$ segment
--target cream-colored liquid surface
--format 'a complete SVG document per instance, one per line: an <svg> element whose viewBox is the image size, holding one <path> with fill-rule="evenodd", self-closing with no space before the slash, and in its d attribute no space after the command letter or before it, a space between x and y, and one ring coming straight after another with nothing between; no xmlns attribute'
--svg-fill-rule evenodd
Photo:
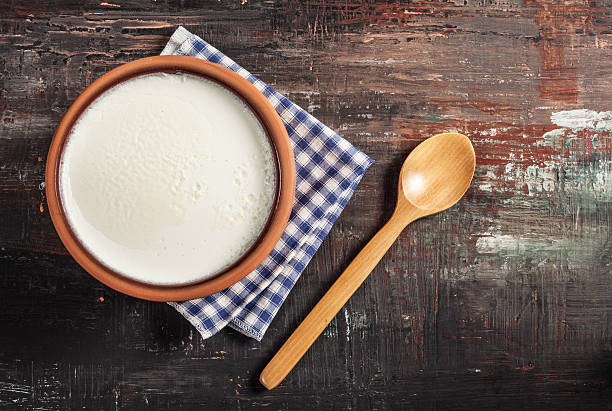
<svg viewBox="0 0 612 411"><path fill-rule="evenodd" d="M247 106L231 92L218 84L193 75L157 73L136 77L111 88L94 101L82 115L69 136L60 164L60 195L71 228L92 255L118 273L142 282L164 285L186 284L213 276L236 261L252 246L266 224L275 198L276 174L272 148L260 123Z"/></svg>

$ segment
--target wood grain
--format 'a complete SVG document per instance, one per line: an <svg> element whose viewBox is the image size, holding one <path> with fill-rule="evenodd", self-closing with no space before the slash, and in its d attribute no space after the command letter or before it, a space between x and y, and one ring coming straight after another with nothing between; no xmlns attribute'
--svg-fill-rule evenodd
<svg viewBox="0 0 612 411"><path fill-rule="evenodd" d="M310 347L355 292L363 283L406 227L415 220L444 211L456 204L462 197L469 187L473 177L476 162L474 150L468 137L457 133L443 133L429 138L420 143L408 156L403 164L398 177L398 192L394 211L390 218L356 256L274 356L266 366L260 375L259 381L268 389L274 389L297 364Z"/></svg>
<svg viewBox="0 0 612 411"><path fill-rule="evenodd" d="M393 3L302 2L82 1L61 0L52 2L0 3L0 330L0 406L7 408L168 409L186 408L347 409L484 408L607 409L612 399L612 267L610 226L612 213L611 109L612 100L612 10L608 2L513 0ZM347 207L275 319L261 344L230 330L204 341L172 308L119 295L93 280L66 254L51 225L43 194L44 162L53 132L70 103L93 80L121 63L158 53L179 23L198 34L329 125L376 160ZM269 393L259 386L256 377L285 339L392 212L397 176L405 155L424 138L445 130L469 135L479 158L474 183L463 201L443 214L413 222L284 383Z"/></svg>
<svg viewBox="0 0 612 411"><path fill-rule="evenodd" d="M268 389L272 389L278 386L301 359L307 351L355 292L359 288L408 224L419 217L419 210L408 204L406 200L401 200L390 219L364 247L317 303L266 366L261 373L259 379L260 383Z"/></svg>

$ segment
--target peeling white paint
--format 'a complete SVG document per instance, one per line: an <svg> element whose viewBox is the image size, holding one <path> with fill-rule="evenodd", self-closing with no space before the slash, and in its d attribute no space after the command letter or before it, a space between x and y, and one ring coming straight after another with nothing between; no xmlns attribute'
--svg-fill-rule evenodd
<svg viewBox="0 0 612 411"><path fill-rule="evenodd" d="M496 178L496 174L491 170L488 170L485 176L485 177L492 178Z"/></svg>
<svg viewBox="0 0 612 411"><path fill-rule="evenodd" d="M492 136L496 136L498 131L496 128L492 128L490 129L481 131L480 134L483 135Z"/></svg>
<svg viewBox="0 0 612 411"><path fill-rule="evenodd" d="M345 307L344 309L344 315L346 323L346 329L345 333L347 342L350 342L351 327L351 323L349 314L347 309Z"/></svg>
<svg viewBox="0 0 612 411"><path fill-rule="evenodd" d="M496 180L500 178L508 182L515 182L517 191L527 186L527 195L533 196L560 191L585 195L596 200L609 201L612 197L612 163L607 155L597 157L596 152L575 149L578 147L603 147L605 143L600 133L604 131L612 131L612 111L598 112L586 109L559 111L551 115L551 123L559 127L545 133L534 145L550 147L558 153L542 164L521 167L520 163L526 153L518 153L518 161L511 161L507 163L501 176L497 167L488 168L478 187L482 191L492 192L508 190L509 186L496 184ZM583 161L586 155L594 154L587 163ZM491 129L483 131L482 135L491 135ZM509 159L515 160L514 153L509 153Z"/></svg>
<svg viewBox="0 0 612 411"><path fill-rule="evenodd" d="M558 128L560 129L555 129L545 133L542 137L542 140L537 142L535 146L552 146L558 141L564 137L567 129L563 128Z"/></svg>
<svg viewBox="0 0 612 411"><path fill-rule="evenodd" d="M520 238L510 235L487 233L486 232L483 236L478 238L476 242L476 246L480 253L497 252L500 250L518 250Z"/></svg>
<svg viewBox="0 0 612 411"><path fill-rule="evenodd" d="M528 166L524 173L523 180L527 184L529 195L532 196L539 192L553 192L555 189L556 173L554 164L547 164L547 167L539 167L534 165Z"/></svg>
<svg viewBox="0 0 612 411"><path fill-rule="evenodd" d="M591 129L597 131L608 130L612 130L612 111L597 112L593 110L585 109L579 109L575 110L572 110L556 112L551 115L551 122L556 125L576 130L587 129Z"/></svg>
<svg viewBox="0 0 612 411"><path fill-rule="evenodd" d="M483 191L492 192L492 185L490 184L479 184L478 186L479 190Z"/></svg>
<svg viewBox="0 0 612 411"><path fill-rule="evenodd" d="M483 191L519 193L526 188L526 195L512 198L513 203L533 207L532 199L540 199L539 207L555 207L555 214L551 216L551 224L559 224L563 219L566 229L550 229L558 234L547 239L542 237L540 232L518 231L510 225L491 225L487 231L478 235L475 246L478 252L484 254L497 254L501 257L497 267L477 267L477 275L498 277L499 270L514 272L517 266L528 254L537 268L550 267L554 270L562 266L571 269L583 269L605 249L610 233L598 225L582 224L598 211L596 204L612 201L612 165L609 152L594 150L600 148L606 149L607 132L612 132L612 111L597 112L585 109L554 112L549 120L556 128L543 134L536 145L553 148L551 158L536 165L525 166L523 162L530 154L526 151L510 152L502 173L499 166L491 166L484 169L477 187ZM565 219L557 214L564 206L569 216ZM490 130L486 130L482 135L490 135ZM498 184L498 179L502 179L506 184ZM567 198L573 199L568 203L564 202Z"/></svg>

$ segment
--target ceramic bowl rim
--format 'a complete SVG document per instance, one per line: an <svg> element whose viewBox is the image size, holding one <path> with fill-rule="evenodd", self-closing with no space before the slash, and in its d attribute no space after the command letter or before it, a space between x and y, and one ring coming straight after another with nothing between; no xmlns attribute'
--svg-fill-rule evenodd
<svg viewBox="0 0 612 411"><path fill-rule="evenodd" d="M80 265L92 276L113 289L132 296L153 301L180 301L207 296L222 290L239 281L251 272L269 255L284 231L290 215L294 199L296 174L294 155L286 128L270 102L255 86L235 72L219 65L189 56L156 56L136 60L117 67L96 80L82 92L66 112L58 127L52 140L47 159L45 176L47 204L55 228L64 246ZM141 282L124 276L106 266L89 252L72 230L61 202L59 175L62 154L71 129L89 105L104 92L117 84L134 77L159 72L179 72L197 75L215 81L236 94L249 106L264 128L276 156L277 185L275 202L266 225L258 239L248 251L231 266L210 278L188 284L172 285L158 285Z"/></svg>

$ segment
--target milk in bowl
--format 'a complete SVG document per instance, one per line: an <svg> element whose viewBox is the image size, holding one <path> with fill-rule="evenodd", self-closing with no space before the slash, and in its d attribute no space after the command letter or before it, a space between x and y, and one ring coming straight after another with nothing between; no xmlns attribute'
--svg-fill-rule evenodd
<svg viewBox="0 0 612 411"><path fill-rule="evenodd" d="M274 206L278 180L274 151L258 118L242 100L225 87L203 77L182 73L155 73L136 76L114 86L95 99L81 115L69 134L60 162L59 173L60 198L69 226L87 251L100 262L120 275L142 282L158 285L183 285L207 279L223 271L241 258L255 243L264 229Z"/></svg>

